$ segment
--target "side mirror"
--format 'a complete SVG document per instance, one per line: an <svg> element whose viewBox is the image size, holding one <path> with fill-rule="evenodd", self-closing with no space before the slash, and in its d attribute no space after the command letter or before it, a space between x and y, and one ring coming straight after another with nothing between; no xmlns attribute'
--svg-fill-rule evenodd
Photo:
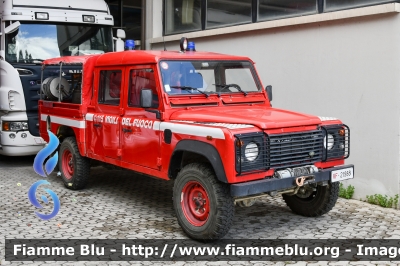
<svg viewBox="0 0 400 266"><path fill-rule="evenodd" d="M19 29L20 25L20 22L18 21L16 22L15 22L11 24L4 29L4 33L7 34L13 33L14 32Z"/></svg>
<svg viewBox="0 0 400 266"><path fill-rule="evenodd" d="M152 90L150 89L142 89L140 93L140 106L143 108L150 108L152 105Z"/></svg>
<svg viewBox="0 0 400 266"><path fill-rule="evenodd" d="M116 52L123 51L124 51L124 41L119 38L115 40L115 50Z"/></svg>
<svg viewBox="0 0 400 266"><path fill-rule="evenodd" d="M117 29L116 36L117 34L117 38L121 38L122 39L126 38L126 35L124 30L122 29Z"/></svg>
<svg viewBox="0 0 400 266"><path fill-rule="evenodd" d="M273 98L272 93L272 87L273 86L270 85L266 86L266 90L268 97L270 101L271 102Z"/></svg>
<svg viewBox="0 0 400 266"><path fill-rule="evenodd" d="M117 38L113 37L113 38L115 41L115 50L116 52L120 51L124 51L125 44L123 40L126 36L125 31L121 29L117 29L117 34L116 32Z"/></svg>

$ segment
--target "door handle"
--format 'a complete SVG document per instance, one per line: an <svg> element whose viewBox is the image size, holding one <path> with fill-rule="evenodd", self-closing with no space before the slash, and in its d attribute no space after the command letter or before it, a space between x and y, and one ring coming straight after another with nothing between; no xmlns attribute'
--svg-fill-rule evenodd
<svg viewBox="0 0 400 266"><path fill-rule="evenodd" d="M96 127L101 127L101 124L93 124L95 128Z"/></svg>
<svg viewBox="0 0 400 266"><path fill-rule="evenodd" d="M121 130L126 133L131 132L132 132L132 129L124 128Z"/></svg>

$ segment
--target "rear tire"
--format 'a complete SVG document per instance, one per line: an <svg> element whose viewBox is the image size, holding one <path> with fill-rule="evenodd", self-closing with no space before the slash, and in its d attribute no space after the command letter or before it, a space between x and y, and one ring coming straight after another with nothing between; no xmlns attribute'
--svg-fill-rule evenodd
<svg viewBox="0 0 400 266"><path fill-rule="evenodd" d="M229 185L222 183L217 180L213 171L209 166L197 163L193 163L185 166L179 173L175 182L173 190L173 205L177 216L178 222L186 234L193 239L204 240L214 240L222 238L230 229L234 215L234 201L230 194Z"/></svg>
<svg viewBox="0 0 400 266"><path fill-rule="evenodd" d="M59 167L64 185L67 189L78 190L84 188L87 184L90 173L90 160L87 158L80 155L78 147L76 141L74 137L66 137L60 146L59 155Z"/></svg>
<svg viewBox="0 0 400 266"><path fill-rule="evenodd" d="M326 186L317 186L315 191L308 197L302 198L296 195L291 196L283 194L283 198L287 205L294 213L305 216L310 217L315 217L320 216L329 212L333 208L337 201L339 193L339 182L334 182L336 183L331 183Z"/></svg>

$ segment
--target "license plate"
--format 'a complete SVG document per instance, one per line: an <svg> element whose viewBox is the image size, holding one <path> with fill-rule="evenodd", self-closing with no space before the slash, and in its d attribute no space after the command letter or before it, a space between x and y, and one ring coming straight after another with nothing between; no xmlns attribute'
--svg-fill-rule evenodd
<svg viewBox="0 0 400 266"><path fill-rule="evenodd" d="M348 168L337 170L331 172L331 182L336 182L345 180L354 178L354 173L353 175L354 170L353 167L349 167L351 168Z"/></svg>

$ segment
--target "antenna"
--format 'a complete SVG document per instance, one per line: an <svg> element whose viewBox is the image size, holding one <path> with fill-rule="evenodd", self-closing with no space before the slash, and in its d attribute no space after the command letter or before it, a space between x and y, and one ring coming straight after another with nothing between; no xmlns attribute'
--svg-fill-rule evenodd
<svg viewBox="0 0 400 266"><path fill-rule="evenodd" d="M162 35L163 39L164 51L167 51L166 48L164 36L165 34L164 22L165 18L164 11L164 5L165 5L163 1L162 12L161 10L162 14Z"/></svg>

